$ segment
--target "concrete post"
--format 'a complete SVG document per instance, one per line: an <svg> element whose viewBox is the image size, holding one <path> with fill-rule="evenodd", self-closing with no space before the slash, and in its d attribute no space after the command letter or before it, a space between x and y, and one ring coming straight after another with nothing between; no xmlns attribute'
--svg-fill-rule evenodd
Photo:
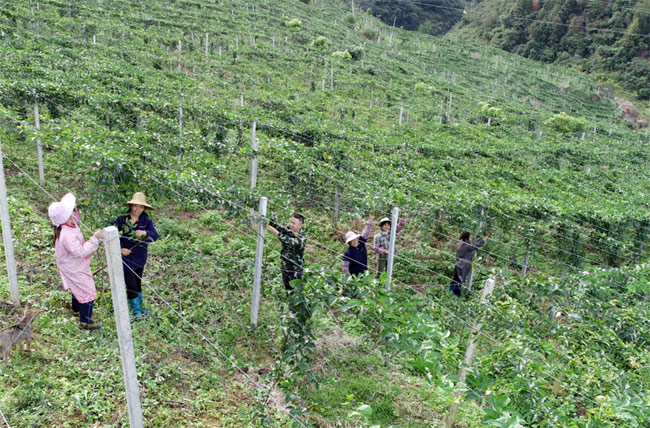
<svg viewBox="0 0 650 428"><path fill-rule="evenodd" d="M251 146L252 148L251 169L250 176L250 190L254 189L256 186L258 167L258 163L257 152L259 148L259 140L256 136L256 121L252 121L252 132L251 130L252 138Z"/></svg>
<svg viewBox="0 0 650 428"><path fill-rule="evenodd" d="M530 253L530 240L527 240L526 246L526 250L522 267L520 277L522 279L524 278L526 274L529 261Z"/></svg>
<svg viewBox="0 0 650 428"><path fill-rule="evenodd" d="M0 204L2 231L5 253L11 300L14 305L20 306L20 298L17 277L17 272L15 260L10 221L7 198L6 185L4 172L2 148L0 142Z"/></svg>
<svg viewBox="0 0 650 428"><path fill-rule="evenodd" d="M128 410L130 428L143 428L143 420L137 376L131 328L124 276L118 230L114 225L103 229L110 284L113 304L116 320L116 327L122 363L122 367Z"/></svg>
<svg viewBox="0 0 650 428"><path fill-rule="evenodd" d="M181 72L181 65L182 47L182 43L180 39L178 42L178 72Z"/></svg>
<svg viewBox="0 0 650 428"><path fill-rule="evenodd" d="M476 321L473 326L468 345L467 346L463 365L461 367L459 375L459 387L464 386L468 370L471 367L478 343L476 341L482 327L482 324ZM456 420L459 406L459 399L462 393L458 390L455 394L455 400L450 410L446 423L446 428L452 428ZM486 280L481 298L482 304L493 292L495 283L494 279L491 278Z"/></svg>
<svg viewBox="0 0 650 428"><path fill-rule="evenodd" d="M339 215L340 195L340 189L338 185L337 184L335 188L334 203L333 224L333 227L336 229L338 222Z"/></svg>
<svg viewBox="0 0 650 428"><path fill-rule="evenodd" d="M179 126L179 135L183 136L182 135L184 131L183 116L183 110L182 105L179 105L179 112L178 116Z"/></svg>
<svg viewBox="0 0 650 428"><path fill-rule="evenodd" d="M481 204L480 208L479 219L479 224L477 229L474 235L478 235L481 231L483 226L484 212L484 208ZM468 281L467 288L470 292L473 284L474 270L475 269L471 269Z"/></svg>
<svg viewBox="0 0 650 428"><path fill-rule="evenodd" d="M391 289L391 285L393 270L395 250L396 232L398 220L399 212L399 207L394 207L392 211L391 227L390 234L389 254L387 264L387 272L388 278L385 284L385 289L389 290Z"/></svg>
<svg viewBox="0 0 650 428"><path fill-rule="evenodd" d="M44 175L43 154L40 131L40 118L38 104L36 101L34 104L34 122L36 130L37 138L37 154L38 162L39 178L40 184L44 184L45 180Z"/></svg>
<svg viewBox="0 0 650 428"><path fill-rule="evenodd" d="M264 238L267 208L267 197L261 197L259 203L259 217L257 220L257 243L255 261L253 291L251 310L251 327L253 328L257 327L261 290L261 284L262 264L263 258Z"/></svg>

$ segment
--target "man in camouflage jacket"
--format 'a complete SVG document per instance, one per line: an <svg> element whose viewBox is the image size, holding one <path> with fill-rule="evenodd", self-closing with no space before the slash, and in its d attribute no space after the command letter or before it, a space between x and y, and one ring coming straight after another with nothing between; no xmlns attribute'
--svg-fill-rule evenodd
<svg viewBox="0 0 650 428"><path fill-rule="evenodd" d="M283 283L287 291L294 289L290 282L295 279L301 279L303 275L303 264L304 260L303 256L307 238L302 229L304 222L304 217L300 214L294 214L291 219L289 227L279 225L272 220L266 229L277 236L282 245L281 254L281 268Z"/></svg>

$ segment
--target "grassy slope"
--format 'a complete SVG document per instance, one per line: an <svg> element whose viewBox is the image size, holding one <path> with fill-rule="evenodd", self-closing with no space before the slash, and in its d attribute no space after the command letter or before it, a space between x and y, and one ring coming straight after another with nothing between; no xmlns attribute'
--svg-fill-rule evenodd
<svg viewBox="0 0 650 428"><path fill-rule="evenodd" d="M299 203L313 220L307 232L327 247L340 249L336 234L324 229L330 208L313 203L331 196L333 166L327 144L304 144L309 135L347 135L345 156L360 162L361 172L347 179L343 212L379 210L395 202L411 208L413 215L434 209L420 202L428 198L451 214L445 233L456 235L458 227L475 227L475 218L462 218L469 199L515 216L521 207L550 206L552 212L620 220L645 215L643 164L626 162L644 151L631 142L638 138L620 123L611 100L598 101L595 84L583 76L520 59L480 46L398 32L389 48L387 29L370 18L358 26L377 29L383 41L367 42L356 26L340 24L344 11L326 1L308 7L297 2L260 3L256 11L239 3L216 5L198 2L129 4L79 2L73 6L50 1L37 12L41 37L35 37L29 5L6 6L5 24L17 38L2 47L9 61L2 80L2 104L12 116L27 119L28 89L37 86L47 104L44 141L71 149L47 156L48 190L58 194L71 187L88 203L88 222L99 225L117 211L116 195L126 196L133 188L133 176L166 207L156 218L165 239L155 248L148 276L155 287L248 369L270 368L280 356L282 295L274 269L265 274L270 291L264 302L262 329L251 333L246 328L253 241L240 232L247 227L241 218L232 219L229 227L220 223L223 213L205 215L145 177L175 157L176 169L186 172L176 182L191 194L190 180L212 190L245 186L248 160L238 153L246 147L247 137L238 137L239 121L261 120L262 147L260 191L273 196L275 210L284 213ZM2 370L10 381L0 404L18 427L46 421L54 425L112 425L124 420L118 362L106 294L101 295L97 311L107 327L95 337L77 330L62 308L66 296L57 293L39 319L40 345L33 354ZM375 423L430 427L448 405L452 389L430 387L403 357L388 347L374 347L376 337L351 316L317 318L321 343L316 371L324 376L322 388L288 382L283 390L298 392L311 417L323 424L357 424L346 414L360 403L372 403ZM154 425L256 425L267 409L256 398L256 391L196 336L180 332L178 319L156 299L156 314L150 323L136 325L146 418ZM21 267L34 266L50 254L45 216L48 200L9 165L13 212L23 212L15 226ZM599 127L593 141L550 134L540 123L561 109L587 117L587 128ZM324 58L330 63L330 51L364 45L364 63L336 64L335 90L320 91ZM5 152L28 165L34 157L25 147L29 132L16 132L13 122L5 120ZM406 245L405 254L443 273L449 270L450 258L424 245ZM49 269L22 281L32 299L46 298L56 273ZM478 104L485 100L505 111L500 127L486 128ZM66 176L74 152L81 166L91 158L99 166L83 178ZM397 276L419 282L430 281L430 272L400 266ZM338 265L330 252L314 246L309 252L309 261ZM444 319L444 312L432 310L426 301L405 292L400 297L413 308L426 308ZM184 105L185 128L191 134L179 140L175 120L180 102ZM326 54L305 49L320 34L331 40ZM480 427L478 407L464 405L465 422ZM449 93L452 97L451 126L438 124ZM209 64L201 56L203 32L213 37ZM402 102L410 114L406 129L394 128ZM627 196L601 201L605 182ZM302 31L283 28L284 16L302 18ZM514 239L513 228L501 217L500 240ZM182 73L177 72L177 38L183 37ZM453 305L442 292L429 290L436 302ZM76 346L79 339L92 343L92 359L84 355L86 348ZM442 324L462 337L462 330L449 319ZM267 250L267 266L275 266L277 255ZM588 167L601 168L601 175L584 176ZM546 258L535 262L544 270L554 268ZM544 131L544 145L536 145L539 129ZM372 195L373 188L386 188L386 195ZM247 108L236 107L243 91ZM472 168L452 168L470 159ZM34 383L34 365L44 366ZM284 194L276 188L291 188L297 195ZM463 343L451 354L457 361ZM95 32L100 43L91 45ZM186 300L200 301L192 308Z"/></svg>

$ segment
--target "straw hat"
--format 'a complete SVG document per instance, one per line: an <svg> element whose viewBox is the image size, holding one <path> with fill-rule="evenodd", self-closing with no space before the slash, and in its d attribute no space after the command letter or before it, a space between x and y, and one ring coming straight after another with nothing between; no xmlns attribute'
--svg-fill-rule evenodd
<svg viewBox="0 0 650 428"><path fill-rule="evenodd" d="M360 235L355 233L356 232L348 231L345 235L345 243L347 244L354 240L355 239L356 239L361 236Z"/></svg>
<svg viewBox="0 0 650 428"><path fill-rule="evenodd" d="M49 216L53 224L57 227L67 222L71 216L76 205L76 197L72 193L68 193L63 196L60 202L54 202L49 206L48 211Z"/></svg>
<svg viewBox="0 0 650 428"><path fill-rule="evenodd" d="M141 192L136 192L130 201L126 202L126 205L141 205L149 209L154 209L152 206L147 203L145 194Z"/></svg>
<svg viewBox="0 0 650 428"><path fill-rule="evenodd" d="M384 223L389 222L387 223L391 223L391 219L387 217L383 217L379 222L379 226L380 228L382 227Z"/></svg>

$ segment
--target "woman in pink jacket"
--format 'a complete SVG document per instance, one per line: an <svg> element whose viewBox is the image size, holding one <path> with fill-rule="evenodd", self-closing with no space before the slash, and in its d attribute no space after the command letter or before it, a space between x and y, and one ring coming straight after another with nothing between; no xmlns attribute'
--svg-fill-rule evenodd
<svg viewBox="0 0 650 428"><path fill-rule="evenodd" d="M59 202L55 202L50 205L48 212L54 227L54 246L58 270L64 290L72 290L72 308L75 313L79 313L80 328L92 330L100 328L100 324L92 321L92 313L94 301L97 297L96 290L90 267L90 255L97 250L99 241L103 236L102 230L97 230L88 241L84 241L79 225L80 221L80 212L76 205L76 197L69 192Z"/></svg>

